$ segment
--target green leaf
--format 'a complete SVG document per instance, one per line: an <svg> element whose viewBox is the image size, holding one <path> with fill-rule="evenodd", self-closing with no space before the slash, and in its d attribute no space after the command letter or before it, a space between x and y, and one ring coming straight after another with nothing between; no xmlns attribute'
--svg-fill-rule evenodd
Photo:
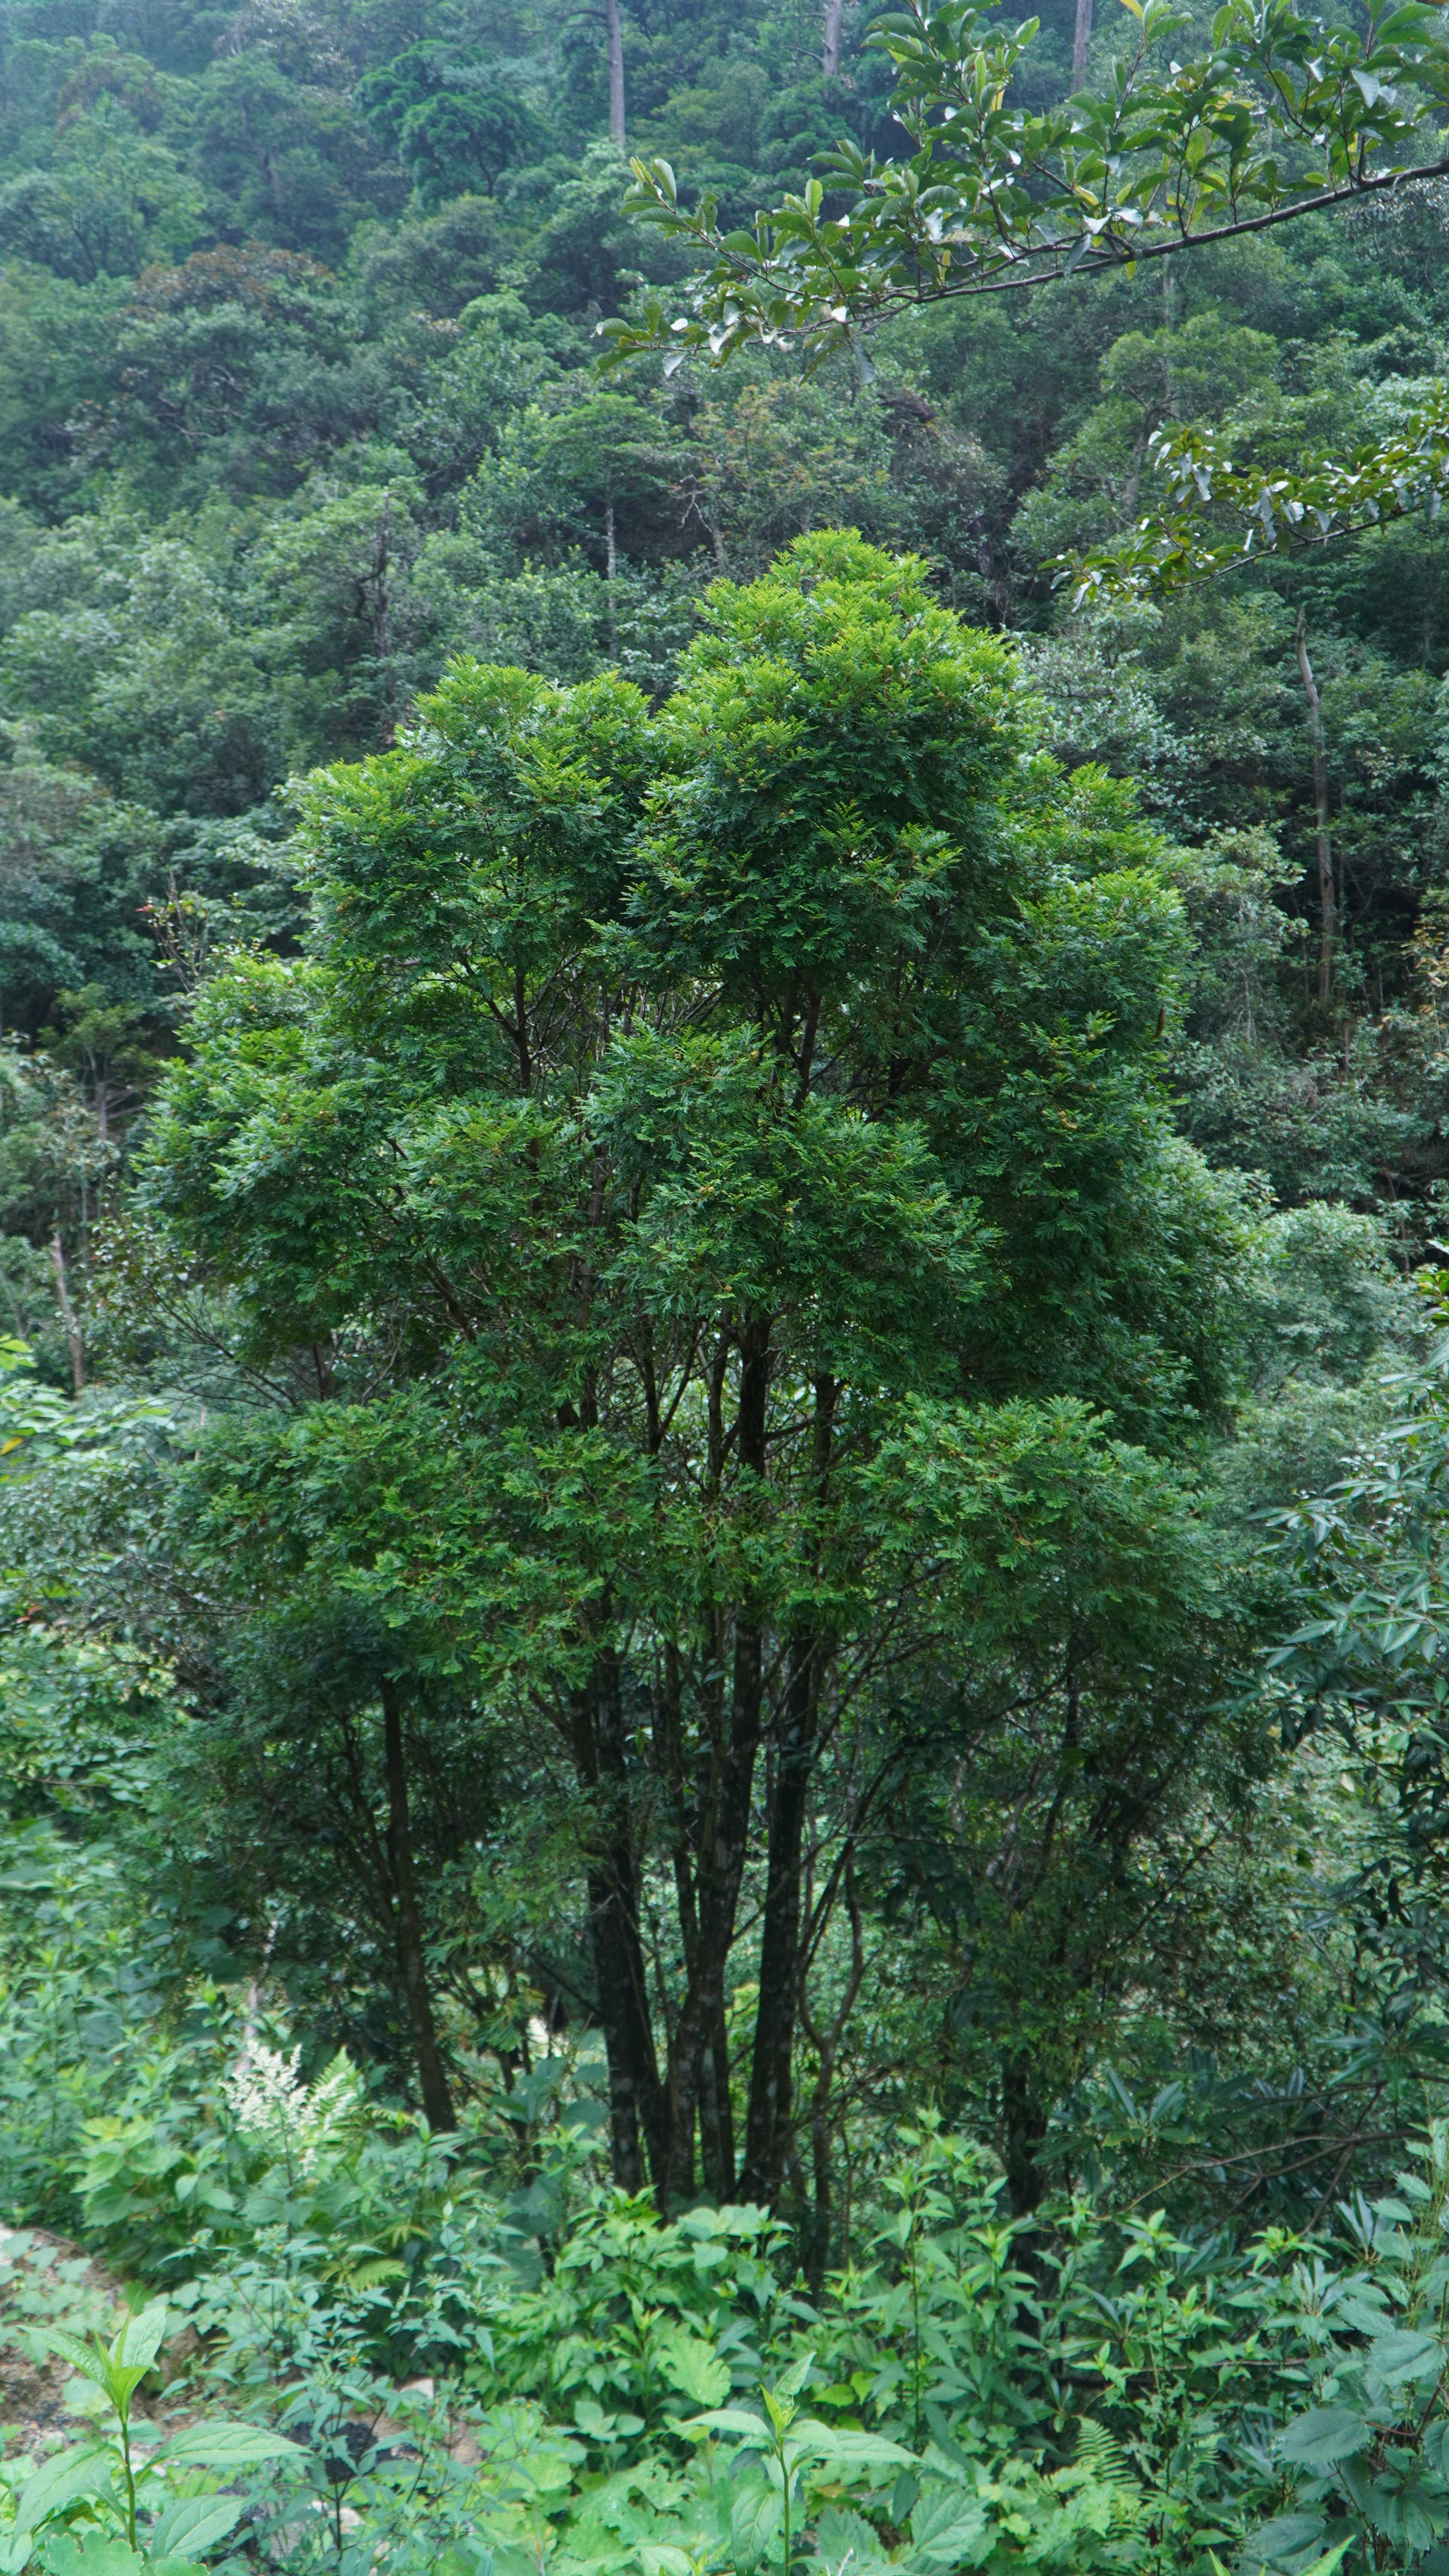
<svg viewBox="0 0 1449 2576"><path fill-rule="evenodd" d="M109 2347L108 2357L114 2368L135 2369L141 2376L150 2367L164 2340L168 2313L166 2300L155 2300L128 2316Z"/></svg>
<svg viewBox="0 0 1449 2576"><path fill-rule="evenodd" d="M1303 2571L1303 2576L1333 2576L1353 2542L1354 2535L1350 2534L1317 2559L1310 2567Z"/></svg>
<svg viewBox="0 0 1449 2576"><path fill-rule="evenodd" d="M731 2520L731 2554L742 2576L748 2576L780 2528L783 2516L782 2496L765 2485L750 2484L735 2500Z"/></svg>
<svg viewBox="0 0 1449 2576"><path fill-rule="evenodd" d="M1368 2370L1383 2383L1390 2385L1442 2373L1446 2364L1445 2348L1435 2337L1410 2329L1399 2329L1377 2337L1371 2345L1366 2358Z"/></svg>
<svg viewBox="0 0 1449 2576"><path fill-rule="evenodd" d="M215 2547L232 2530L243 2509L242 2500L226 2496L174 2499L156 2517L147 2536L147 2547L154 2559L181 2552L200 2557Z"/></svg>
<svg viewBox="0 0 1449 2576"><path fill-rule="evenodd" d="M122 2540L94 2532L61 2534L47 2542L42 2552L42 2564L49 2576L144 2576L146 2562Z"/></svg>
<svg viewBox="0 0 1449 2576"><path fill-rule="evenodd" d="M17 2502L15 2528L20 2532L32 2531L82 2497L108 2494L112 2487L113 2453L98 2446L72 2449L46 2460L22 2486Z"/></svg>
<svg viewBox="0 0 1449 2576"><path fill-rule="evenodd" d="M716 2409L687 2420L681 2429L687 2432L728 2432L756 2446L767 2443L770 2437L769 2427L761 2418L740 2408Z"/></svg>
<svg viewBox="0 0 1449 2576"><path fill-rule="evenodd" d="M987 2514L981 2505L964 2497L960 2490L936 2484L923 2492L910 2515L910 2530L916 2556L931 2566L955 2566L963 2562L971 2563L969 2555L987 2527Z"/></svg>
<svg viewBox="0 0 1449 2576"><path fill-rule="evenodd" d="M1304 2466L1326 2467L1354 2455L1368 2447L1373 2437L1373 2427L1357 2412L1346 2407L1316 2408L1291 2422L1282 2438L1281 2449L1285 2459Z"/></svg>
<svg viewBox="0 0 1449 2576"><path fill-rule="evenodd" d="M1321 2512L1274 2517L1252 2536L1243 2551L1243 2566L1255 2571L1280 2567L1286 2562L1295 2559L1322 2538L1326 2520Z"/></svg>
<svg viewBox="0 0 1449 2576"><path fill-rule="evenodd" d="M729 2392L731 2376L728 2364L719 2358L711 2344L679 2327L662 2336L658 2349L661 2368L670 2385L702 2407L718 2407Z"/></svg>
<svg viewBox="0 0 1449 2576"><path fill-rule="evenodd" d="M913 2455L900 2445L878 2436L848 2429L832 2430L822 2425L812 2425L810 2429L825 2436L826 2455L832 2464L852 2475L860 2475L888 2467L912 2467L916 2465Z"/></svg>
<svg viewBox="0 0 1449 2576"><path fill-rule="evenodd" d="M818 2557L829 2565L838 2565L849 2555L855 2570L886 2559L885 2545L873 2527L859 2514L833 2505L823 2510L816 2528L815 2544Z"/></svg>
<svg viewBox="0 0 1449 2576"><path fill-rule="evenodd" d="M229 2469L281 2458L304 2456L300 2446L282 2435L243 2423L222 2419L185 2429L164 2442L152 2456L153 2462Z"/></svg>
<svg viewBox="0 0 1449 2576"><path fill-rule="evenodd" d="M110 2377L108 2357L93 2345L63 2330L51 2329L44 2334L43 2341L47 2349L108 2394Z"/></svg>

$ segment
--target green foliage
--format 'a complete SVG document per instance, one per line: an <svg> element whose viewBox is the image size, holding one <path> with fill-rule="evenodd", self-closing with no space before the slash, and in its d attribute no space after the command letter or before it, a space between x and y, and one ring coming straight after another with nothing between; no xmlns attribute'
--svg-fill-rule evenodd
<svg viewBox="0 0 1449 2576"><path fill-rule="evenodd" d="M1445 1191L1445 622L1436 525L1446 301L1442 180L1378 184L1444 98L1433 12L1322 33L1293 12L1100 24L1054 0L1034 34L949 10L869 32L865 13L620 0L627 134L659 177L626 211L600 18L517 3L0 1L0 2198L0 2554L17 2575L320 2576L956 2576L956 2570L1442 2576L1443 2495L1442 1354L1415 1284ZM1164 467L1182 580L1076 613L1044 557L1161 571ZM1025 306L985 294L1039 271L1071 274ZM597 320L614 313L623 372L599 385ZM659 373L653 306L685 316Z"/></svg>
<svg viewBox="0 0 1449 2576"><path fill-rule="evenodd" d="M641 325L609 324L617 353L662 345L677 365L693 349L719 361L750 340L820 352L851 345L861 328L916 302L1038 285L1164 257L1198 237L1219 238L1271 216L1281 220L1444 167L1428 115L1446 94L1445 43L1431 14L1398 15L1365 26L1255 13L1232 2L1214 15L1206 49L1189 69L1166 57L1187 21L1163 0L1126 0L1139 38L1115 60L1106 94L1083 88L1043 112L1024 105L1019 68L1040 21L1002 32L972 5L934 9L922 1L880 21L868 41L888 57L897 75L892 105L914 148L908 158L877 160L846 139L826 161L828 179L853 194L846 213L825 214L826 180L814 179L747 229L720 229L715 195L686 210L667 160L637 160L632 207L668 236L686 239L703 271L693 309L669 326L657 299ZM1311 138L1319 164L1301 170L1297 152Z"/></svg>
<svg viewBox="0 0 1449 2576"><path fill-rule="evenodd" d="M112 2419L107 2438L56 2453L20 2485L2 2545L8 2576L38 2563L51 2576L73 2576L74 2569L104 2571L104 2576L127 2576L138 2567L161 2568L167 2576L199 2576L199 2553L215 2548L235 2526L242 2508L231 2497L166 2497L167 2472L197 2468L237 2472L292 2449L280 2435L249 2425L214 2419L172 2434L141 2459L133 2442L132 2400L151 2369L167 2332L166 2302L156 2301L128 2315L109 2343L98 2335L89 2341L57 2330L48 2337L50 2351L98 2389Z"/></svg>

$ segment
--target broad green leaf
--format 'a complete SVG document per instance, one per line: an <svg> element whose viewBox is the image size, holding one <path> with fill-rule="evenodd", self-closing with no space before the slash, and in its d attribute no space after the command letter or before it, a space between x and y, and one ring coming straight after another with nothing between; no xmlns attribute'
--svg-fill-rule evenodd
<svg viewBox="0 0 1449 2576"><path fill-rule="evenodd" d="M725 2432L758 2447L770 2440L770 2428L762 2419L739 2408L715 2409L687 2420L681 2428L687 2432Z"/></svg>
<svg viewBox="0 0 1449 2576"><path fill-rule="evenodd" d="M751 2484L742 2491L735 2501L731 2518L731 2554L742 2576L748 2576L780 2529L783 2516L783 2497L766 2485Z"/></svg>
<svg viewBox="0 0 1449 2576"><path fill-rule="evenodd" d="M107 2449L96 2446L70 2449L44 2462L22 2486L17 2502L15 2525L18 2532L29 2532L82 2497L105 2495L112 2489L113 2454Z"/></svg>
<svg viewBox="0 0 1449 2576"><path fill-rule="evenodd" d="M211 2551L232 2530L243 2509L242 2500L222 2495L196 2498L174 2499L158 2514L147 2536L147 2548L154 2558L182 2552L195 2556Z"/></svg>
<svg viewBox="0 0 1449 2576"><path fill-rule="evenodd" d="M816 2529L815 2544L818 2557L830 2567L838 2567L849 2555L853 2570L861 2570L888 2557L885 2545L873 2527L859 2514L831 2505L821 2514Z"/></svg>
<svg viewBox="0 0 1449 2576"><path fill-rule="evenodd" d="M243 2423L222 2419L188 2428L164 2441L152 2457L156 2463L230 2469L274 2459L303 2456L301 2447L282 2435Z"/></svg>
<svg viewBox="0 0 1449 2576"><path fill-rule="evenodd" d="M811 2427L824 2437L830 2461L855 2476L890 2467L912 2467L916 2465L913 2455L899 2444L869 2433L845 2429L833 2430L822 2425Z"/></svg>
<svg viewBox="0 0 1449 2576"><path fill-rule="evenodd" d="M933 2563L954 2561L973 2545L987 2525L984 2507L964 2496L959 2489L936 2484L923 2491L910 2515L910 2533L916 2552Z"/></svg>
<svg viewBox="0 0 1449 2576"><path fill-rule="evenodd" d="M1281 2447L1284 2458L1305 2466L1324 2467L1353 2456L1368 2447L1373 2438L1373 2427L1359 2413L1347 2407L1316 2408L1291 2422L1282 2438Z"/></svg>
<svg viewBox="0 0 1449 2576"><path fill-rule="evenodd" d="M662 2337L658 2348L661 2368L670 2385L702 2407L718 2407L729 2392L731 2381L730 2368L706 2341L681 2328L672 2330Z"/></svg>
<svg viewBox="0 0 1449 2576"><path fill-rule="evenodd" d="M1440 2374L1446 2366L1445 2348L1435 2337L1410 2329L1399 2329L1376 2337L1365 2359L1369 2372L1387 2385Z"/></svg>
<svg viewBox="0 0 1449 2576"><path fill-rule="evenodd" d="M1253 2534L1243 2551L1243 2567L1256 2571L1279 2566L1299 2556L1322 2538L1325 2530L1325 2517L1321 2512L1293 2514L1275 2517Z"/></svg>

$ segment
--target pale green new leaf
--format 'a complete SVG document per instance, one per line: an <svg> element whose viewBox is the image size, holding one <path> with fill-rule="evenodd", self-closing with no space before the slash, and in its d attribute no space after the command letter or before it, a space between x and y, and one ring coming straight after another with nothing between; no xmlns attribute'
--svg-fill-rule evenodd
<svg viewBox="0 0 1449 2576"><path fill-rule="evenodd" d="M168 2313L166 2300L157 2300L128 2315L109 2347L108 2357L114 2368L135 2369L140 2376L150 2367L164 2340Z"/></svg>

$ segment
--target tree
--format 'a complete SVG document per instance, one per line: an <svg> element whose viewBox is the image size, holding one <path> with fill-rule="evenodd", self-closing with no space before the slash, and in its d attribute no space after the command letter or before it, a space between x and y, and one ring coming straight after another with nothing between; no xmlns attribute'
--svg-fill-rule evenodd
<svg viewBox="0 0 1449 2576"><path fill-rule="evenodd" d="M323 1604L373 1637L376 1692L395 1692L419 1741L444 1697L473 1707L479 1747L534 1748L535 1789L575 1852L608 2067L615 2171L670 2198L693 2185L773 2199L795 2155L795 2047L804 1983L874 1813L926 1737L973 1764L1035 1705L1068 1778L1139 1777L1120 1814L1129 1841L1207 1736L1232 1615L1181 1477L1155 1454L1231 1384L1228 1284L1245 1237L1240 1211L1168 1131L1157 1037L1180 918L1120 795L1090 774L1071 789L1034 750L1010 650L932 605L921 566L837 533L799 540L762 581L716 587L677 692L656 716L615 676L558 692L526 674L455 664L404 750L320 777L308 796L317 942L306 966L246 960L202 994L190 1063L170 1077L150 1148L149 1191L179 1245L231 1285L256 1355L311 1351L315 1401L202 1459L209 1561L255 1622ZM737 2139L727 2016L745 1900L759 1913L758 1993ZM1148 1666L1177 1669L1192 1717L1144 1692Z"/></svg>
<svg viewBox="0 0 1449 2576"><path fill-rule="evenodd" d="M719 363L748 341L825 355L897 312L960 297L1025 290L1061 277L1119 271L1336 207L1449 166L1425 113L1449 96L1449 48L1433 10L1411 8L1356 24L1324 21L1280 0L1259 12L1246 0L1227 0L1213 20L1209 52L1185 64L1163 61L1184 27L1170 0L1126 0L1140 32L1103 96L1084 92L1043 111L1014 104L1012 89L1038 27L1034 19L1007 33L967 0L910 0L869 39L896 65L895 113L914 145L909 157L881 161L846 139L824 173L745 229L721 231L712 194L687 209L666 161L637 160L629 205L638 218L691 245L700 267L687 311L670 319L656 297L640 321L606 325L616 358L643 347L668 349L675 364L697 349Z"/></svg>

